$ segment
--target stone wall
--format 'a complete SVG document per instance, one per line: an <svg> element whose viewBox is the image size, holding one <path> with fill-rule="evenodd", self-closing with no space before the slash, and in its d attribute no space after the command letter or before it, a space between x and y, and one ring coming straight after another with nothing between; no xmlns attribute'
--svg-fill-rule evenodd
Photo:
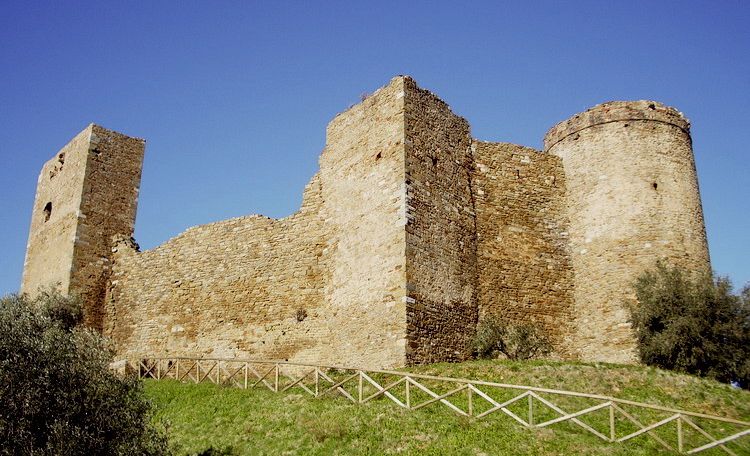
<svg viewBox="0 0 750 456"><path fill-rule="evenodd" d="M38 179L24 266L21 292L33 295L38 292L40 288L55 287L64 293L68 293L73 259L73 248L75 240L91 130L91 125L77 135L51 159L43 165Z"/></svg>
<svg viewBox="0 0 750 456"><path fill-rule="evenodd" d="M479 305L480 319L493 315L511 323L535 322L553 339L556 355L564 357L572 356L569 349L573 317L573 274L568 247L568 227L565 209L565 177L560 158L533 149L513 144L475 141L473 145L475 165L472 180L477 216Z"/></svg>
<svg viewBox="0 0 750 456"><path fill-rule="evenodd" d="M471 355L471 343L477 320L477 268L476 225L471 186L472 159L470 130L466 120L452 113L448 105L433 94L417 87L413 79L406 81L406 183L407 187L406 216L406 279L409 296L406 317L409 338L407 356L409 363L464 360Z"/></svg>
<svg viewBox="0 0 750 456"><path fill-rule="evenodd" d="M92 124L78 135L44 166L38 182L37 197L33 213L22 291L34 294L40 287L55 285L65 293L76 294L82 296L86 324L101 330L103 323L103 300L109 273L110 241L113 235L133 236L144 148L144 140L126 136Z"/></svg>
<svg viewBox="0 0 750 456"><path fill-rule="evenodd" d="M290 217L276 220L261 216L249 216L196 227L152 250L139 253L130 242L118 243L108 302L107 333L115 339L123 357L134 359L155 354L178 355L233 356L388 367L403 365L405 341L404 226L403 80L397 79L361 103L336 117L328 126L326 147L320 158L321 169L306 188L301 210Z"/></svg>
<svg viewBox="0 0 750 456"><path fill-rule="evenodd" d="M111 240L114 235L133 236L145 143L142 139L132 138L92 124L89 150L80 208L80 219L77 230L71 279L71 290L75 290L83 299L87 325L103 330L104 314L103 304L110 272Z"/></svg>
<svg viewBox="0 0 750 456"><path fill-rule="evenodd" d="M331 353L326 356L340 364L392 367L404 364L405 336L405 312L404 157L404 78L398 77L363 101L333 119L328 125L326 146L320 160L327 221L332 226L331 280L326 288L326 298L331 308L328 319L331 329Z"/></svg>
<svg viewBox="0 0 750 456"><path fill-rule="evenodd" d="M292 216L279 220L256 215L238 218L192 228L152 250L139 253L132 243L122 239L115 245L114 268L107 301L107 325L105 333L115 339L121 356L135 360L150 353L173 356L254 356L263 358L309 360L317 358L320 343L329 337L325 322L329 314L323 309L323 289L328 273L326 250L328 234L319 213L322 203L320 180L316 175L306 188L302 208Z"/></svg>
<svg viewBox="0 0 750 456"><path fill-rule="evenodd" d="M692 271L707 271L710 267L704 224L689 132L689 122L678 112L655 101L605 103L563 122L551 130L545 138L545 150L562 158L567 184L566 206L570 225L570 245L575 276L576 338L574 345L582 359L615 362L635 362L635 344L628 321L627 303L634 303L633 282L645 269L653 268L657 259L663 259Z"/></svg>

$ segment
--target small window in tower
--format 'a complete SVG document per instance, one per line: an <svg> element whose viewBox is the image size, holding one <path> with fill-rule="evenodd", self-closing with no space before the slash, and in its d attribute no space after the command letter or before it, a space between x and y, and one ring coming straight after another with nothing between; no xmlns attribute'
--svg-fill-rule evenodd
<svg viewBox="0 0 750 456"><path fill-rule="evenodd" d="M48 202L45 206L43 210L44 216L44 221L47 222L50 218L52 210L52 203L50 202Z"/></svg>
<svg viewBox="0 0 750 456"><path fill-rule="evenodd" d="M659 185L655 182L653 182L652 185L653 189L656 190L657 190L658 186Z"/></svg>

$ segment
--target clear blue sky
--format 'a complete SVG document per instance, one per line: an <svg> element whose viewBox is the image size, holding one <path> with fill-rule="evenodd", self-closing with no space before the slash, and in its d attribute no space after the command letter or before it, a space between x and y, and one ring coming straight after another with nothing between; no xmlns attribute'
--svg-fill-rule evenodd
<svg viewBox="0 0 750 456"><path fill-rule="evenodd" d="M192 226L256 212L275 217L291 214L299 206L304 185L317 169L317 158L324 145L325 126L333 116L399 74L411 74L420 85L435 92L471 123L474 137L540 147L544 132L556 123L595 104L613 99L654 99L676 107L690 118L713 267L739 285L750 282L750 162L750 1L506 2L248 2L33 2L3 1L0 25L0 295L18 290L37 175L42 164L90 122L148 140L135 238L143 248L151 248Z"/></svg>

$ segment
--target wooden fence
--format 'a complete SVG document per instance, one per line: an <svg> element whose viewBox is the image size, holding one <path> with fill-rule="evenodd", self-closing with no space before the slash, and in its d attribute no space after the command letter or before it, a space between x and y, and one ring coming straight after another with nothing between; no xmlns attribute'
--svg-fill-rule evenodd
<svg viewBox="0 0 750 456"><path fill-rule="evenodd" d="M734 456L750 453L746 436L750 436L750 422L692 412L600 395L466 379L433 376L390 370L375 370L273 361L181 357L144 359L138 364L139 378L168 379L198 383L206 382L242 388L265 388L277 393L296 389L317 398L336 394L357 405L377 399L386 399L405 409L416 410L429 406L443 406L457 414L478 419L501 414L532 430L552 426L572 426L594 435L605 442L622 443L648 439L667 450L684 454L695 454L709 450Z"/></svg>

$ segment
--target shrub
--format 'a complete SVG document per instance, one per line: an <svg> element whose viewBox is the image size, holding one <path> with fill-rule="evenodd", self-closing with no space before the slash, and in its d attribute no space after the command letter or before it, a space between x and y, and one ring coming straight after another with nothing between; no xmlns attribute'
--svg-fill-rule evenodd
<svg viewBox="0 0 750 456"><path fill-rule="evenodd" d="M120 378L107 368L113 356L112 347L95 331L76 327L83 317L78 301L52 293L44 293L35 299L14 295L0 298L0 442L4 442L0 454L109 455L123 455L128 454L155 455L167 453L166 438L150 424L150 404L145 400L140 381L133 377Z"/></svg>
<svg viewBox="0 0 750 456"><path fill-rule="evenodd" d="M218 448L211 446L199 452L193 454L193 456L234 456L238 454L232 446L222 448Z"/></svg>
<svg viewBox="0 0 750 456"><path fill-rule="evenodd" d="M724 382L734 382L745 388L750 388L750 288L746 287L740 295L733 294L731 284L727 278L716 278L710 274L692 277L679 268L657 263L654 270L647 271L636 280L635 289L638 305L631 306L631 321L637 340L640 359L645 364L711 378Z"/></svg>
<svg viewBox="0 0 750 456"><path fill-rule="evenodd" d="M476 357L486 359L495 359L501 354L511 360L526 360L546 355L551 351L551 345L549 340L538 327L528 323L518 324L511 324L501 321L498 317L489 316L479 322L474 342L474 350Z"/></svg>

